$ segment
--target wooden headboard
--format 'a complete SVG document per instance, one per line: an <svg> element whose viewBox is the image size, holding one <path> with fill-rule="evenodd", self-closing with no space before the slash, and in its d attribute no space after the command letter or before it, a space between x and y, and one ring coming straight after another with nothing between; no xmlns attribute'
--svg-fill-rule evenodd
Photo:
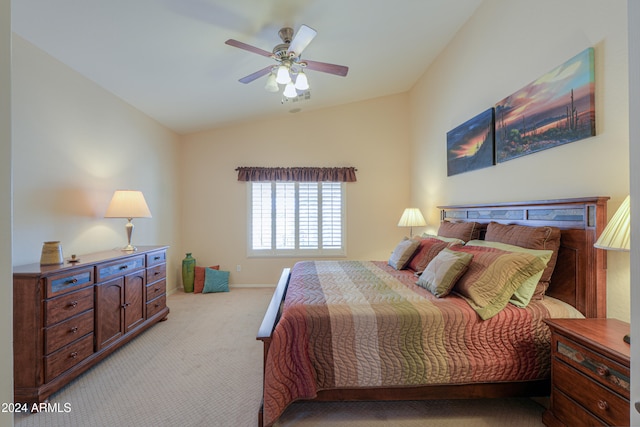
<svg viewBox="0 0 640 427"><path fill-rule="evenodd" d="M487 223L492 222L533 226L553 226L561 229L561 242L556 266L546 294L571 304L588 317L606 318L606 254L604 250L594 248L594 243L605 227L607 219L607 201L609 197L580 198L488 204L439 206L442 221Z"/></svg>

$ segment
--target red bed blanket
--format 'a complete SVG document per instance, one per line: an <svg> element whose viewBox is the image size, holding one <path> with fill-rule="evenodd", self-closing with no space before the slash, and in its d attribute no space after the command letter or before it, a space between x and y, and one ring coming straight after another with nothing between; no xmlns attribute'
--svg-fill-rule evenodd
<svg viewBox="0 0 640 427"><path fill-rule="evenodd" d="M483 321L464 299L454 296L437 298L426 290L415 285L416 278L410 271L397 271L382 262L350 261L308 261L297 263L292 269L282 315L274 331L266 361L264 383L264 424L270 426L292 401L316 397L317 390L332 388L379 387L531 380L549 377L550 371L550 334L542 319L553 317L583 317L579 312L567 304L552 298L532 302L524 309L509 305L493 318Z"/></svg>

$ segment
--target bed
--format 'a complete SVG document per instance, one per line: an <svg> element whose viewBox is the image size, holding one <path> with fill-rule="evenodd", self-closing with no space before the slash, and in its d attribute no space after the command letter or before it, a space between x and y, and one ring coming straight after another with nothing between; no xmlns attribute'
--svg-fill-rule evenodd
<svg viewBox="0 0 640 427"><path fill-rule="evenodd" d="M592 245L605 226L607 196L571 199L441 207L441 234L472 229L463 246L452 238L429 259L444 259L452 254L468 263L456 275L454 287L441 294L435 289L415 282L432 283L415 276L413 269L398 268L390 261L303 261L283 271L256 338L264 343L263 401L258 414L260 426L271 426L291 402L298 400L334 401L357 400L417 400L543 396L549 393L550 359L549 331L543 320L549 317L606 317L606 256ZM498 299L505 303L497 308L488 307L473 291L483 283L523 274L533 280L534 291L526 302L518 305L512 288L506 286ZM545 237L544 251L532 243L543 230L557 234L555 250L547 250L550 240ZM513 273L506 274L495 266L503 260L520 263ZM526 254L507 252L509 242L527 247ZM433 261L425 270L424 277L431 277L432 266L439 263ZM545 253L545 263L538 261Z"/></svg>

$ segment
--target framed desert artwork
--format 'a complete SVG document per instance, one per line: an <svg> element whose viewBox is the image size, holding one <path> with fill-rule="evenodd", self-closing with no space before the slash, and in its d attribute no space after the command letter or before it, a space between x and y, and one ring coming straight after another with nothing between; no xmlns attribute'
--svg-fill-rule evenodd
<svg viewBox="0 0 640 427"><path fill-rule="evenodd" d="M496 162L500 163L519 157L579 140L595 135L595 114L594 51L592 47L582 52L495 105L495 126Z"/></svg>
<svg viewBox="0 0 640 427"><path fill-rule="evenodd" d="M447 175L450 176L457 174L491 166L494 164L494 109L490 108L474 117L466 122L447 132Z"/></svg>

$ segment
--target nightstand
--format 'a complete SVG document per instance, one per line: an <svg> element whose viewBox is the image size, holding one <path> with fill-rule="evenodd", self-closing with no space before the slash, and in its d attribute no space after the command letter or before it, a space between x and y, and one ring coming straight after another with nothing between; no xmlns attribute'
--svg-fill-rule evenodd
<svg viewBox="0 0 640 427"><path fill-rule="evenodd" d="M624 342L623 337L630 332L629 324L615 319L550 319L546 321L551 330L552 384L550 406L543 415L543 421L546 426L598 426L602 425L619 426L628 426L630 421L630 345Z"/></svg>

